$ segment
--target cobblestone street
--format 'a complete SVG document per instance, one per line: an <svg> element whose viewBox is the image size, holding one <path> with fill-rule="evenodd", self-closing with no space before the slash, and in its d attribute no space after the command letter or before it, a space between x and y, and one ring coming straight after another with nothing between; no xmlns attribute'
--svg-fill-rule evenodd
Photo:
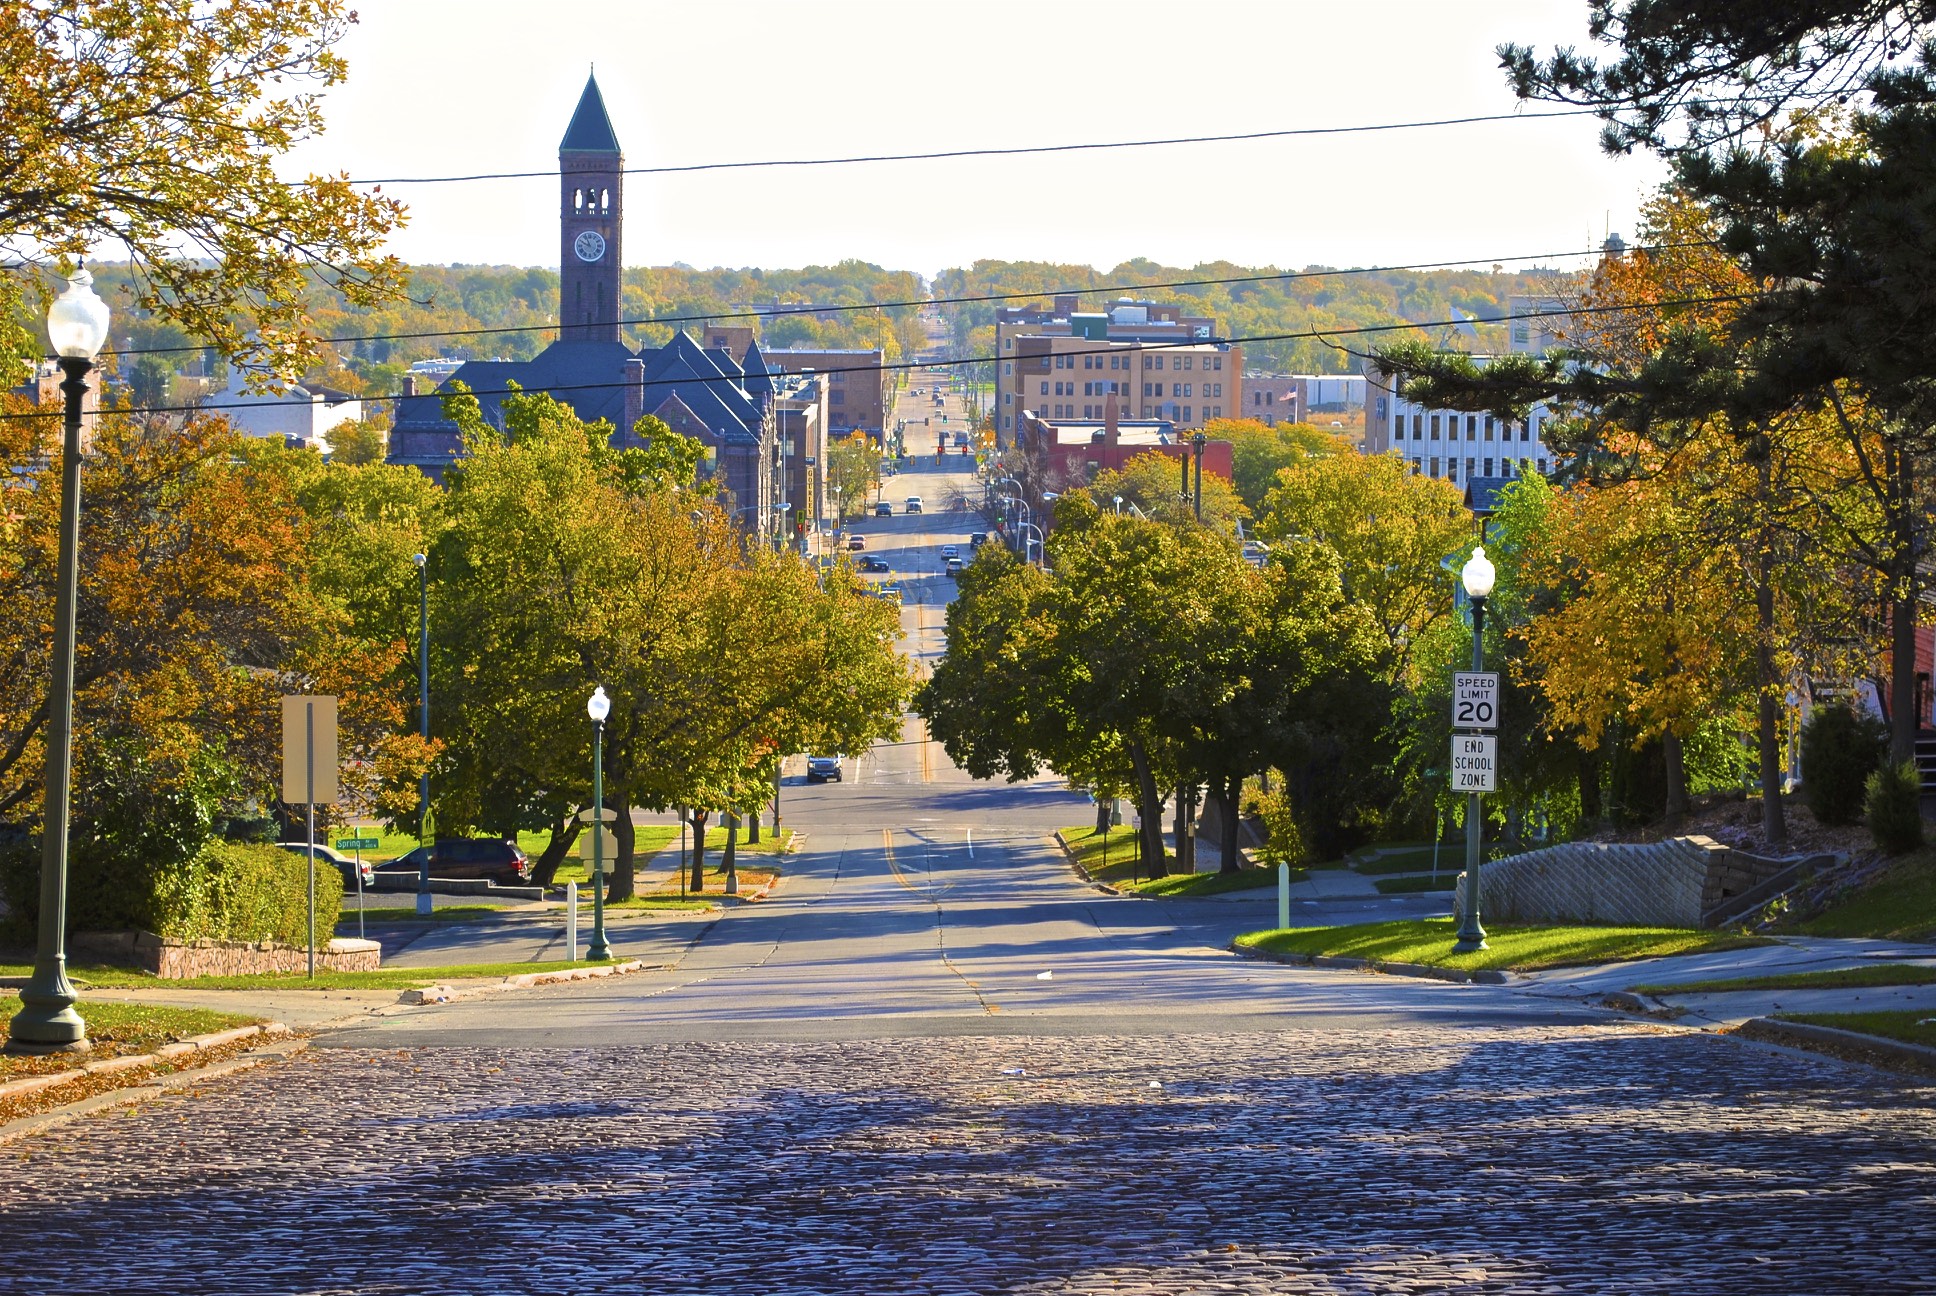
<svg viewBox="0 0 1936 1296"><path fill-rule="evenodd" d="M6 1150L0 1225L9 1246L0 1292L494 1293L560 1291L763 1293L1200 1292L1904 1293L1930 1291L1936 1243L1936 1095L1867 1071L1642 1024L1200 1034L1134 1039L1085 1036L663 1044L621 1049L324 1050Z"/></svg>

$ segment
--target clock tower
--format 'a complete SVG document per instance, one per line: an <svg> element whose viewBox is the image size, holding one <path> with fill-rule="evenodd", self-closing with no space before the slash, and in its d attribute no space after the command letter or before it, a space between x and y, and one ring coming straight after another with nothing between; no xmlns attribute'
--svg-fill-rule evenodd
<svg viewBox="0 0 1936 1296"><path fill-rule="evenodd" d="M559 149L561 192L561 257L560 340L568 342L619 342L623 157L594 77L589 77Z"/></svg>

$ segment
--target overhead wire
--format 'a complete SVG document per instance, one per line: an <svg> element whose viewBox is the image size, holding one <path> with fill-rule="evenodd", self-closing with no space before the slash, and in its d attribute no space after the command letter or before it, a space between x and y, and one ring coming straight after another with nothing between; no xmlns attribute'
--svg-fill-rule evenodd
<svg viewBox="0 0 1936 1296"><path fill-rule="evenodd" d="M1436 321L1410 321L1219 338L1182 338L1171 341L1132 341L1056 353L1069 356L1112 354L1130 346L1141 352L1180 350L1210 344L1248 345L1265 342L1303 340L1456 327L1470 321L1456 318ZM1695 296L1637 304L1582 306L1511 313L1486 323L1572 317L1753 300L1754 292ZM525 395L677 386L690 383L740 385L748 375L726 375L649 379L634 384L621 381L549 385L531 388ZM911 370L956 368L1000 362L998 355L887 362L880 364L816 368L815 375L898 372ZM259 400L118 408L103 412L137 415L218 412L225 409L260 407ZM0 419L60 417L58 410L0 414ZM379 403L409 399L411 394L393 393L360 397L366 402ZM513 394L513 388L472 389L470 395L503 397ZM414 394L426 399L435 392Z"/></svg>
<svg viewBox="0 0 1936 1296"><path fill-rule="evenodd" d="M1350 268L1322 269L1093 286L823 305L801 304L682 315L637 317L611 321L621 328L834 314L938 306L976 305L991 302L1219 286L1453 269L1464 267L1555 260L1600 254L1601 248L1585 249ZM315 339L324 345L504 335L552 331L563 327L556 322L539 324L343 335ZM194 353L207 350L206 344L117 350L118 356ZM1635 246L1628 252L1654 252L1713 245L1711 239Z"/></svg>
<svg viewBox="0 0 1936 1296"><path fill-rule="evenodd" d="M1444 127L1504 121L1518 121L1598 115L1599 109L1579 108L1327 127L1312 127L1239 133L1045 145L972 148L901 154L875 154L806 159L772 159L701 163L620 169L622 175L661 175L745 169L794 168L1115 150L1302 137L1316 137ZM501 172L446 176L387 177L347 180L352 185L442 184L555 177L562 173L555 169L543 171Z"/></svg>

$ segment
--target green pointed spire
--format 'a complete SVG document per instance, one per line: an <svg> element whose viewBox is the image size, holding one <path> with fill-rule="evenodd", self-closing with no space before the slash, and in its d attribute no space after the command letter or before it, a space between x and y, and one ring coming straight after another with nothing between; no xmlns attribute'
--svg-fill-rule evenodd
<svg viewBox="0 0 1936 1296"><path fill-rule="evenodd" d="M560 146L560 152L575 152L619 154L621 150L593 74L588 80Z"/></svg>

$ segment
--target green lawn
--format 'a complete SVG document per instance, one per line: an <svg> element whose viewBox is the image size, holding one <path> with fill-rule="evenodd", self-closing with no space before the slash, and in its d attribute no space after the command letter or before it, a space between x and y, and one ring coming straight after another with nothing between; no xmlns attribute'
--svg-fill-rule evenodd
<svg viewBox="0 0 1936 1296"><path fill-rule="evenodd" d="M1870 964L1843 969L1743 977L1694 982L1632 986L1634 992L1655 995L1757 990L1832 989L1923 985L1936 983L1936 967L1912 964Z"/></svg>
<svg viewBox="0 0 1936 1296"><path fill-rule="evenodd" d="M643 825L635 827L634 840L634 855L636 864L650 859L669 843L676 843L679 837L679 828L675 825ZM562 885L570 881L587 882L591 874L591 864L579 859L575 850L563 860L553 880L554 885ZM539 839L535 848L524 843L521 836L520 845L534 861L540 856L549 838L549 834L530 834Z"/></svg>
<svg viewBox="0 0 1936 1296"><path fill-rule="evenodd" d="M1262 888L1276 888L1277 876L1275 869L1251 868L1233 874L1211 873L1168 875L1162 878L1131 883L1118 883L1119 889L1144 896L1188 897ZM1292 882L1300 881L1306 875L1302 869L1291 869Z"/></svg>
<svg viewBox="0 0 1936 1296"><path fill-rule="evenodd" d="M1380 877L1374 883L1380 894L1409 894L1433 891L1449 891L1455 888L1457 872L1442 870L1435 879L1429 874L1398 877Z"/></svg>
<svg viewBox="0 0 1936 1296"><path fill-rule="evenodd" d="M1092 824L1061 829L1062 838L1073 851L1077 860L1094 880L1116 886L1128 885L1133 876L1148 877L1147 869L1135 864L1137 834L1132 827L1111 828L1106 834L1096 834ZM1174 860L1171 853L1165 859Z"/></svg>
<svg viewBox="0 0 1936 1296"><path fill-rule="evenodd" d="M1467 970L1497 969L1527 971L1554 967L1595 964L1767 944L1766 939L1716 931L1629 927L1505 925L1487 928L1488 949L1465 954L1453 954L1457 928L1450 918L1252 932L1236 938L1239 946L1286 954L1359 957L1378 961L1422 964Z"/></svg>
<svg viewBox="0 0 1936 1296"><path fill-rule="evenodd" d="M260 1017L200 1009L93 1002L82 1002L80 1007L94 1051L87 1054L59 1054L41 1058L0 1056L0 1082L52 1071L69 1069L101 1058L145 1053L175 1040L261 1022ZM0 991L0 1020L9 1020L21 1008L17 993Z"/></svg>
<svg viewBox="0 0 1936 1296"><path fill-rule="evenodd" d="M370 907L362 911L362 918L368 922L420 921L427 922L453 922L472 921L504 912L509 905L470 905L435 907L429 915L420 915L414 906L402 907L392 906ZM338 921L338 934L357 926L358 912L353 904L346 904Z"/></svg>
<svg viewBox="0 0 1936 1296"><path fill-rule="evenodd" d="M1276 869L1253 868L1234 873L1169 874L1152 880L1142 866L1135 863L1136 834L1132 828L1113 828L1105 835L1095 833L1092 825L1063 828L1061 834L1091 877L1129 894L1169 897L1199 896L1276 885ZM1293 881L1303 877L1303 869L1292 869ZM1174 854L1166 854L1166 861L1174 862Z"/></svg>
<svg viewBox="0 0 1936 1296"><path fill-rule="evenodd" d="M1428 872L1433 868L1433 852L1430 846L1420 848L1409 848L1387 855L1353 861L1350 865L1354 871L1367 876ZM1439 849L1437 863L1439 871L1455 873L1462 869L1464 864L1464 844L1447 844Z"/></svg>
<svg viewBox="0 0 1936 1296"><path fill-rule="evenodd" d="M1936 848L1926 847L1899 859L1886 873L1859 892L1839 902L1821 914L1797 925L1797 929L1809 935L1914 940L1936 939Z"/></svg>
<svg viewBox="0 0 1936 1296"><path fill-rule="evenodd" d="M1779 1019L1799 1022L1883 1037L1908 1043L1936 1048L1936 1020L1927 1012L1911 1010L1861 1013L1779 1014Z"/></svg>

